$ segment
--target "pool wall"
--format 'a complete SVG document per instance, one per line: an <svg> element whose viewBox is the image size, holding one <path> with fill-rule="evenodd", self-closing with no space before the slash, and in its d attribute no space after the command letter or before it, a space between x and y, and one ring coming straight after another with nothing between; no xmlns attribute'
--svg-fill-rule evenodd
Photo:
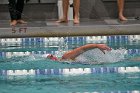
<svg viewBox="0 0 140 93"><path fill-rule="evenodd" d="M86 42L84 41L89 42L91 41L99 43L104 42L122 42L129 41L140 40L140 35L129 35L131 36L126 35L118 36L120 35L116 36L93 36L79 37L81 36L77 37L78 36L72 37L65 37L61 39L65 39L63 40L70 42L77 41L77 42L81 41ZM37 37L39 38L3 38L5 39L1 38L0 40L0 43L24 43L39 42L43 42L45 43L49 41L51 42L55 41L53 42L57 41L56 42L60 41L60 37L47 37L41 38Z"/></svg>

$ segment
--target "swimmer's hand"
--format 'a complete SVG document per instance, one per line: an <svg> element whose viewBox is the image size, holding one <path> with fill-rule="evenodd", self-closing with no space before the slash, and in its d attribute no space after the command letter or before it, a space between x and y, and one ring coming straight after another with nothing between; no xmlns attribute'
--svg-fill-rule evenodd
<svg viewBox="0 0 140 93"><path fill-rule="evenodd" d="M98 48L105 54L105 50L110 51L111 51L111 48L104 44L98 44L97 47Z"/></svg>

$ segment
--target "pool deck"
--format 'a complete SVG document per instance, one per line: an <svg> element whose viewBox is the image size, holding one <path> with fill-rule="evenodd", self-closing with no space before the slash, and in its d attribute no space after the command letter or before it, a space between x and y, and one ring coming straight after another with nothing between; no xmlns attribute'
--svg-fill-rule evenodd
<svg viewBox="0 0 140 93"><path fill-rule="evenodd" d="M29 37L58 37L75 36L92 36L115 35L140 35L140 20L130 19L127 21L122 22L116 19L107 19L99 20L95 19L97 20L81 20L81 23L79 24L73 24L73 21L69 21L69 23L57 23L53 20L41 21L28 21L28 23L26 24L18 25L15 27L11 27L8 20L0 20L0 38L12 38Z"/></svg>

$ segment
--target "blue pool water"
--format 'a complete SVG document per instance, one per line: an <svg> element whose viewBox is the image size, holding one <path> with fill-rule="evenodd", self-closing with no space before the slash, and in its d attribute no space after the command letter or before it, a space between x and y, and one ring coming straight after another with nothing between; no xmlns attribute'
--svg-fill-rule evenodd
<svg viewBox="0 0 140 93"><path fill-rule="evenodd" d="M23 93L27 92L34 93L95 93L93 92L100 93L139 93L140 89L140 61L134 60L135 58L140 57L140 42L138 36L112 36L104 37L106 36L98 37L77 37L55 38L29 38L7 39L1 39L0 42L1 49L0 47L0 93L14 93L18 91L18 93ZM96 55L90 56L97 59L97 61L101 61L100 63L96 63L92 64L90 62L86 64L82 62L78 63L72 62L61 62L53 61L39 57L43 54L50 53L59 56L63 55L63 51L67 51L83 45L88 44L89 43L102 43L106 44L111 47L113 51L111 53L107 53L103 56L97 50L93 50L92 54L96 54L100 56L95 56ZM86 55L92 55L88 51ZM33 53L34 57L31 55ZM104 57L103 59L99 57Z"/></svg>

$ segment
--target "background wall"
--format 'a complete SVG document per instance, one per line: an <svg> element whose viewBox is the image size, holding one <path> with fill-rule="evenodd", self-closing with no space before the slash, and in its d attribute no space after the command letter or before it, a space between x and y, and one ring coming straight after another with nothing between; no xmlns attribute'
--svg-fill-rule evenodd
<svg viewBox="0 0 140 93"><path fill-rule="evenodd" d="M80 12L80 16L81 18L92 19L96 19L106 17L117 18L117 11L118 13L117 4L117 0L81 0ZM27 19L34 20L34 19L37 20L54 19L57 19L58 17L58 11L57 0L29 0L31 1L27 4L25 6L23 14L23 17ZM124 14L128 17L135 17L140 16L140 0L126 0L125 5L125 9ZM11 19L9 17L8 5L8 1L6 0L0 0L0 20L7 20Z"/></svg>

